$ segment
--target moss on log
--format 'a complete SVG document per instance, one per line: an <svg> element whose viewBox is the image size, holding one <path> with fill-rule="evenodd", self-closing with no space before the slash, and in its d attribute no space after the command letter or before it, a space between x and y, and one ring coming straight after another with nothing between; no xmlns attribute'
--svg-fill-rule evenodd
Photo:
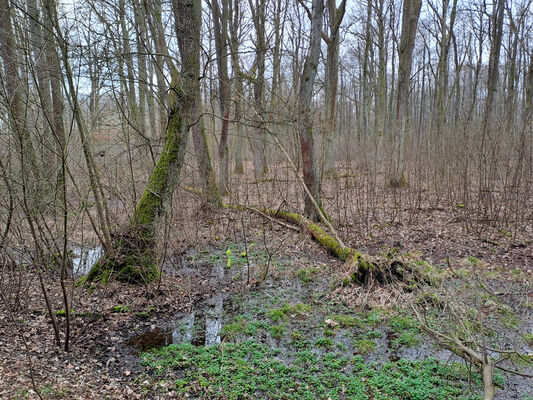
<svg viewBox="0 0 533 400"><path fill-rule="evenodd" d="M320 226L302 215L278 210L266 209L261 211L272 217L279 218L285 221L299 226L306 231L319 243L327 249L330 254L345 262L345 271L349 278L347 283L344 279L344 284L352 282L361 285L365 285L376 281L381 284L400 283L405 283L407 288L411 288L426 280L417 265L413 263L390 257L376 257L365 254L351 248L341 246L335 238L330 235Z"/></svg>

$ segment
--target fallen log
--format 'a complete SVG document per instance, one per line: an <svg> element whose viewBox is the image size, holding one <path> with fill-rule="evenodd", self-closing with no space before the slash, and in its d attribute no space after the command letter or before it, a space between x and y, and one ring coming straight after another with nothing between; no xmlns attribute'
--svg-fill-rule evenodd
<svg viewBox="0 0 533 400"><path fill-rule="evenodd" d="M352 283L363 285L367 285L373 282L377 282L381 284L402 283L406 285L406 288L411 290L423 282L428 283L428 279L424 275L420 267L411 261L406 261L392 256L373 256L362 253L352 248L341 245L335 238L327 233L322 227L300 214L287 212L278 210L265 209L261 212L273 218L278 218L295 225L306 231L333 256L345 262L344 272L345 276L342 282L343 286Z"/></svg>

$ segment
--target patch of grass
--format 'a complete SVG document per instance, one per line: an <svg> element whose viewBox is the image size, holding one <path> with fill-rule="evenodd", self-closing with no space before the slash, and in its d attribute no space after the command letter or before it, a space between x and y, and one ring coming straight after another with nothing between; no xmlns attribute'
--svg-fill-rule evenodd
<svg viewBox="0 0 533 400"><path fill-rule="evenodd" d="M246 318L242 316L237 316L232 323L226 324L223 328L221 332L221 336L225 338L231 339L240 334L242 334L247 330L248 322Z"/></svg>
<svg viewBox="0 0 533 400"><path fill-rule="evenodd" d="M308 284L314 281L318 275L320 270L316 267L306 267L308 268L303 268L298 270L296 275L301 282L305 284Z"/></svg>
<svg viewBox="0 0 533 400"><path fill-rule="evenodd" d="M59 316L65 317L66 315L66 310L64 309L60 309L55 312L56 315ZM71 315L75 315L76 313L77 312L73 309L70 309L70 313Z"/></svg>
<svg viewBox="0 0 533 400"><path fill-rule="evenodd" d="M501 323L508 328L514 328L518 327L521 323L521 319L520 318L511 308L507 306L504 306L499 309L499 313L501 317Z"/></svg>
<svg viewBox="0 0 533 400"><path fill-rule="evenodd" d="M398 315L393 317L388 321L392 331L396 333L401 333L406 330L418 330L419 322L410 316L406 315Z"/></svg>
<svg viewBox="0 0 533 400"><path fill-rule="evenodd" d="M326 320L331 320L335 322L339 327L343 328L360 327L364 325L364 321L359 318L353 315L347 314L337 314L326 317Z"/></svg>
<svg viewBox="0 0 533 400"><path fill-rule="evenodd" d="M153 306L151 306L145 310L138 312L135 314L138 318L143 319L148 319L155 311L155 307Z"/></svg>
<svg viewBox="0 0 533 400"><path fill-rule="evenodd" d="M336 335L335 331L331 330L332 329L325 328L324 331L324 336L328 337L332 337L336 336Z"/></svg>
<svg viewBox="0 0 533 400"><path fill-rule="evenodd" d="M391 344L393 348L396 348L401 346L408 347L412 347L420 343L421 339L420 338L416 333L411 330L408 330L403 333L397 338L393 340Z"/></svg>
<svg viewBox="0 0 533 400"><path fill-rule="evenodd" d="M268 310L266 314L269 319L273 322L277 322L285 320L289 318L298 318L306 316L311 310L310 306L302 303L298 303L291 305L286 303L280 308L276 308Z"/></svg>
<svg viewBox="0 0 533 400"><path fill-rule="evenodd" d="M390 327L392 331L400 335L390 343L393 348L397 348L401 346L412 347L421 342L419 337L420 331L419 326L419 322L414 319L410 316L401 314L393 317L388 321Z"/></svg>
<svg viewBox="0 0 533 400"><path fill-rule="evenodd" d="M522 336L524 340L528 345L533 347L533 334L528 334L530 333L526 334L525 334Z"/></svg>
<svg viewBox="0 0 533 400"><path fill-rule="evenodd" d="M271 337L277 340L279 340L285 336L286 332L285 326L283 325L272 325L269 329L269 330Z"/></svg>
<svg viewBox="0 0 533 400"><path fill-rule="evenodd" d="M383 335L381 331L377 331L376 330L372 331L369 331L364 334L365 338L370 339L374 339L381 338Z"/></svg>
<svg viewBox="0 0 533 400"><path fill-rule="evenodd" d="M268 310L266 314L269 319L273 322L279 322L288 319L288 317L286 313L280 308L273 308L275 309Z"/></svg>
<svg viewBox="0 0 533 400"><path fill-rule="evenodd" d="M365 339L355 339L353 345L354 343L354 347L358 354L362 354L363 355L371 353L375 348L376 344L373 340Z"/></svg>
<svg viewBox="0 0 533 400"><path fill-rule="evenodd" d="M371 311L365 316L364 321L365 325L372 326L376 326L382 323L382 311L379 309L375 309Z"/></svg>
<svg viewBox="0 0 533 400"><path fill-rule="evenodd" d="M280 360L278 351L256 341L250 340L241 343L226 343L220 346L196 347L189 344L173 345L141 355L142 364L147 367L147 373L139 384L148 388L153 387L154 382L164 381L173 383L172 389L179 397L221 399L256 399L287 400L338 399L369 400L432 399L437 400L460 399L480 399L478 395L468 393L467 374L466 368L459 368L431 359L415 362L402 359L396 362L386 362L382 365L365 362L360 355L349 359L345 354L333 351L321 352L302 350L289 353L286 361ZM477 375L474 379L474 385L478 390L481 386L480 379Z"/></svg>
<svg viewBox="0 0 533 400"><path fill-rule="evenodd" d="M297 330L295 330L290 333L291 342L294 347L298 349L305 349L309 347L310 345L309 341L305 338L305 335L301 332Z"/></svg>
<svg viewBox="0 0 533 400"><path fill-rule="evenodd" d="M324 348L329 349L333 348L334 344L333 340L330 338L318 338L314 343L316 347L320 347Z"/></svg>

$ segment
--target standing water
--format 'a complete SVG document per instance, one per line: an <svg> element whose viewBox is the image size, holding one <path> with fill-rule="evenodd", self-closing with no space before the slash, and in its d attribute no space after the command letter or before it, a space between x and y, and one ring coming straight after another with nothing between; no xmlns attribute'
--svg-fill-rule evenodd
<svg viewBox="0 0 533 400"><path fill-rule="evenodd" d="M128 341L128 345L143 351L153 348L157 348L171 344L186 343L190 343L197 346L210 346L215 345L221 342L220 333L223 327L223 321L224 303L225 295L217 294L210 298L200 306L194 309L189 313L181 316L172 322L172 324L168 329L156 328L134 337ZM221 282L224 278L224 268L222 264L214 265L209 278L210 282L214 285Z"/></svg>
<svg viewBox="0 0 533 400"><path fill-rule="evenodd" d="M100 246L92 247L76 246L72 246L71 249L73 253L72 263L73 265L72 274L74 278L77 278L87 274L91 268L98 260L103 254L103 250Z"/></svg>

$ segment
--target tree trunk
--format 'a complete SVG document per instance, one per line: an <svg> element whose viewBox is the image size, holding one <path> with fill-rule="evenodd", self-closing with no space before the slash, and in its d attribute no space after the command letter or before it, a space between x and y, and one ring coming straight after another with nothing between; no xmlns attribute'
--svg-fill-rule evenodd
<svg viewBox="0 0 533 400"><path fill-rule="evenodd" d="M193 124L191 129L196 156L202 188L202 195L207 202L217 207L222 205L222 200L216 182L215 176L211 162L205 131L205 126L202 114L202 103L200 86L198 85L195 104L194 104L192 120Z"/></svg>
<svg viewBox="0 0 533 400"><path fill-rule="evenodd" d="M245 138L243 130L243 125L241 120L242 116L242 108L243 85L242 72L240 68L239 57L239 41L240 11L239 4L240 0L229 0L229 23L230 41L231 65L233 73L234 85L233 95L235 106L234 117L236 130L236 134L233 141L235 150L235 165L234 169L235 173L244 174L244 144Z"/></svg>
<svg viewBox="0 0 533 400"><path fill-rule="evenodd" d="M339 57L340 27L344 16L346 5L346 0L343 0L338 9L334 0L327 0L327 4L330 23L330 35L327 47L326 84L325 103L326 101L326 126L324 134L324 138L323 173L328 174L333 173L335 168L333 152L333 137L335 134L335 117L338 83Z"/></svg>
<svg viewBox="0 0 533 400"><path fill-rule="evenodd" d="M399 53L398 88L398 93L396 109L396 131L394 144L393 169L390 183L393 186L401 186L407 183L404 173L404 155L405 137L409 128L409 91L412 63L416 32L417 28L421 5L421 0L404 0L403 5L401 39Z"/></svg>
<svg viewBox="0 0 533 400"><path fill-rule="evenodd" d="M253 139L251 142L253 157L254 170L256 178L263 177L268 171L265 150L264 131L262 126L264 122L264 83L266 50L265 31L265 22L266 18L265 11L265 0L256 0L254 6L251 0L249 2L256 32L256 37L255 50L256 54L255 58L256 76L253 83L254 101L254 115L252 123L253 129Z"/></svg>
<svg viewBox="0 0 533 400"><path fill-rule="evenodd" d="M312 126L311 105L314 84L319 60L324 6L324 0L313 0L310 39L309 49L305 60L303 72L301 76L298 100L298 128L301 150L303 169L303 178L306 186L320 208L321 207L319 177L317 173L317 169ZM304 212L307 217L314 221L318 220L318 214L310 198L306 194Z"/></svg>
<svg viewBox="0 0 533 400"><path fill-rule="evenodd" d="M221 193L225 195L229 192L229 161L228 136L230 109L230 88L228 70L228 59L226 33L228 29L228 0L221 0L222 10L220 9L219 0L212 0L211 5L213 16L214 33L217 59L217 63L219 87L219 101L222 120L221 121L221 131L218 149L219 161L219 173Z"/></svg>
<svg viewBox="0 0 533 400"><path fill-rule="evenodd" d="M175 188L179 174L183 165L189 130L191 126L193 112L199 85L200 67L199 69L201 14L201 0L173 0L172 4L175 18L176 32L181 58L181 70L179 76L176 69L173 73L170 90L170 107L164 147L128 227L113 240L113 252L107 253L93 266L86 279L106 281L113 276L117 279L134 282L148 282L159 275L156 250L156 238L159 223L166 201Z"/></svg>

